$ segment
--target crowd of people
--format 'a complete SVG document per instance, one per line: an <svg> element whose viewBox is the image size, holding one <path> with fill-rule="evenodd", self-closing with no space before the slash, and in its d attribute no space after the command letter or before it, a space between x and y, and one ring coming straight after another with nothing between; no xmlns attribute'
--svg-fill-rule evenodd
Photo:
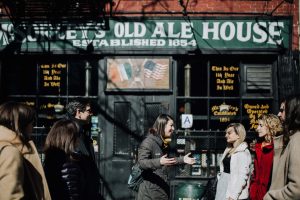
<svg viewBox="0 0 300 200"><path fill-rule="evenodd" d="M15 102L7 102L0 105L0 189L1 187L0 200L6 200L18 199L31 200L84 200L82 199L97 200L102 199L100 192L100 174L95 159L94 149L89 134L89 122L92 115L91 106L89 102L85 102L80 100L76 100L69 103L66 107L67 113L66 117L55 122L47 136L44 147L45 158L43 163L42 163L35 145L30 138L33 128L36 115L34 109L26 104Z"/></svg>
<svg viewBox="0 0 300 200"><path fill-rule="evenodd" d="M225 131L225 136L227 143L227 148L225 149L220 162L220 170L215 197L216 200L293 200L300 199L300 177L297 173L297 167L300 161L298 154L300 146L296 144L300 141L300 115L300 96L296 95L287 98L281 103L279 112L277 116L273 114L262 114L258 119L258 126L256 130L258 135L258 139L251 150L254 151L254 160L252 159L249 147L245 141L246 135L246 131L244 127L241 123L233 123L229 124ZM183 157L167 157L169 139L174 131L174 122L171 116L163 114L158 116L153 126L148 135L141 144L138 150L138 161L141 167L145 172L143 175L144 179L139 188L137 198L139 200L169 200L169 189L167 172L170 166L181 164L194 164L195 162L188 153Z"/></svg>
<svg viewBox="0 0 300 200"><path fill-rule="evenodd" d="M245 143L241 143L245 137L244 132L237 128L230 128L237 126L244 127L240 124L230 124L226 130L226 137L228 145L224 152L220 165L220 176L217 187L216 199L231 200L241 199L260 200L295 200L300 199L300 178L298 170L298 166L300 163L300 159L299 155L300 149L299 143L300 139L300 95L295 95L289 97L282 101L278 115L270 114L263 114L259 117L257 130L258 139L253 150L255 154L254 159L254 169L251 171L251 160L249 163L249 153ZM239 159L237 164L235 158L239 155Z"/></svg>
<svg viewBox="0 0 300 200"><path fill-rule="evenodd" d="M7 102L0 105L0 185L1 191L0 200L22 199L29 200L79 200L84 199L95 200L102 199L100 192L100 175L95 160L95 156L89 133L89 122L92 115L91 105L87 102L73 101L66 106L67 113L66 117L55 122L48 133L44 147L45 160L42 164L36 148L29 136L32 132L36 114L34 110L26 104L14 102ZM228 125L225 131L227 146L222 155L215 199L220 200L295 200L300 199L300 177L298 173L300 145L300 96L292 96L285 99L280 106L279 115L269 114L263 114L259 116L257 129L258 139L253 148L249 148L246 142L246 131L242 123L232 123ZM147 136L140 145L138 151L138 163L143 172L143 182L140 184L136 200L168 200L170 196L170 190L168 172L171 166L185 164L192 165L196 162L189 152L184 156L170 155L170 139L175 130L173 117L166 114L160 114L154 123ZM250 150L254 151L254 161L251 156Z"/></svg>

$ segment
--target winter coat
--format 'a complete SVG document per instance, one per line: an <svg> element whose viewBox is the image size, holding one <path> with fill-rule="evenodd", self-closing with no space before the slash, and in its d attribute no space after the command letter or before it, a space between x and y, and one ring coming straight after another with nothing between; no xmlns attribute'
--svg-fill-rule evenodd
<svg viewBox="0 0 300 200"><path fill-rule="evenodd" d="M249 183L251 159L251 155L248 149L248 144L244 142L239 145L231 155L230 164L230 178L226 193L226 197L223 198L226 199L230 197L234 199L234 200L241 199L247 199L249 195L248 188L249 190ZM229 152L231 148L226 148L222 156L220 164L220 172L223 173L224 171L224 166L222 161Z"/></svg>
<svg viewBox="0 0 300 200"><path fill-rule="evenodd" d="M50 194L42 165L36 148L33 142L31 141L27 144L31 147L24 146L22 142L19 137L16 137L16 133L7 128L3 126L0 126L0 194L0 199L3 200L21 199L28 200L51 200Z"/></svg>
<svg viewBox="0 0 300 200"><path fill-rule="evenodd" d="M250 184L250 199L253 200L262 200L264 196L268 190L270 185L271 179L272 168L274 151L273 150L273 143L266 146L262 147L262 143L257 143L255 147L255 148L254 170Z"/></svg>
<svg viewBox="0 0 300 200"><path fill-rule="evenodd" d="M100 184L100 175L98 167L96 162L94 148L92 142L93 142L90 136L90 123L86 123L86 121L75 118L67 115L66 118L72 120L78 125L79 129L79 144L76 150L76 152L80 154L81 155L81 159L82 161L80 162L81 168L84 172L83 172L87 178L88 177L86 188L86 190L91 196L91 200L97 198L101 198L97 196L99 196Z"/></svg>
<svg viewBox="0 0 300 200"><path fill-rule="evenodd" d="M169 167L160 164L160 158L164 155L168 153L168 148L164 148L162 139L158 136L151 134L149 134L143 141L140 146L138 150L138 161L141 167L144 171L143 176L144 180L141 184L139 188L137 200L165 200L169 199L169 195L170 189L168 183L168 175ZM177 163L179 164L183 164L183 157L176 157Z"/></svg>
<svg viewBox="0 0 300 200"><path fill-rule="evenodd" d="M52 198L55 200L81 200L85 199L94 200L100 200L99 189L99 178L97 175L98 172L89 158L83 155L76 153L76 160L70 159L63 151L55 149L48 149L45 153L44 168Z"/></svg>
<svg viewBox="0 0 300 200"><path fill-rule="evenodd" d="M290 136L290 141L280 155L275 153L274 162L273 173L274 177L272 178L272 182L269 190L265 196L264 195L264 200L300 200L300 178L299 174L300 158L299 154L300 150L300 144L299 146L300 136L300 131L297 131L296 133Z"/></svg>

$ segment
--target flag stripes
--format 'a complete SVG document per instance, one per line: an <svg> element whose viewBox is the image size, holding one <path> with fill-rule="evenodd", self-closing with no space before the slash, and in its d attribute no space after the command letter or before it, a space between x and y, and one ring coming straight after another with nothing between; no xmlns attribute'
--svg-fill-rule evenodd
<svg viewBox="0 0 300 200"><path fill-rule="evenodd" d="M153 78L157 80L159 80L163 79L167 69L168 69L168 66L166 65L162 65L154 62L150 60L146 60L144 64L144 76L147 78Z"/></svg>

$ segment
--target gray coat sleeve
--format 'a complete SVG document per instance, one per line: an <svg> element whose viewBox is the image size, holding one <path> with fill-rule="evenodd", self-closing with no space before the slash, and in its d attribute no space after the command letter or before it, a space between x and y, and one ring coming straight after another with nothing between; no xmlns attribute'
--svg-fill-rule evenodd
<svg viewBox="0 0 300 200"><path fill-rule="evenodd" d="M152 147L155 145L151 142L152 141L147 139L143 141L139 148L138 153L138 161L140 165L141 168L146 170L149 169L155 170L156 169L162 168L162 165L160 164L161 150L161 149Z"/></svg>

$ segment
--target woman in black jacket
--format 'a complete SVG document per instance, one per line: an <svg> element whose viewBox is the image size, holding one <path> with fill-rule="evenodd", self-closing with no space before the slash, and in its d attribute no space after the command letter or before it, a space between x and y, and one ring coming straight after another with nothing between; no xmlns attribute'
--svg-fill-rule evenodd
<svg viewBox="0 0 300 200"><path fill-rule="evenodd" d="M156 120L152 128L150 129L149 134L143 141L140 146L138 150L138 162L141 168L144 170L143 175L144 181L140 184L137 199L140 200L165 200L169 199L169 191L170 191L168 183L168 167L178 164L194 164L196 159L189 157L190 153L187 154L183 157L176 157L170 158L167 156L169 151L169 144L171 136L174 131L174 121L170 115L164 114L160 114Z"/></svg>
<svg viewBox="0 0 300 200"><path fill-rule="evenodd" d="M100 199L98 184L94 184L98 182L97 177L90 173L93 166L87 156L78 151L79 139L79 127L73 120L63 119L54 123L54 124L47 136L44 150L45 154L44 167L45 173L48 183L51 196L53 200L81 200L83 199L96 200Z"/></svg>

